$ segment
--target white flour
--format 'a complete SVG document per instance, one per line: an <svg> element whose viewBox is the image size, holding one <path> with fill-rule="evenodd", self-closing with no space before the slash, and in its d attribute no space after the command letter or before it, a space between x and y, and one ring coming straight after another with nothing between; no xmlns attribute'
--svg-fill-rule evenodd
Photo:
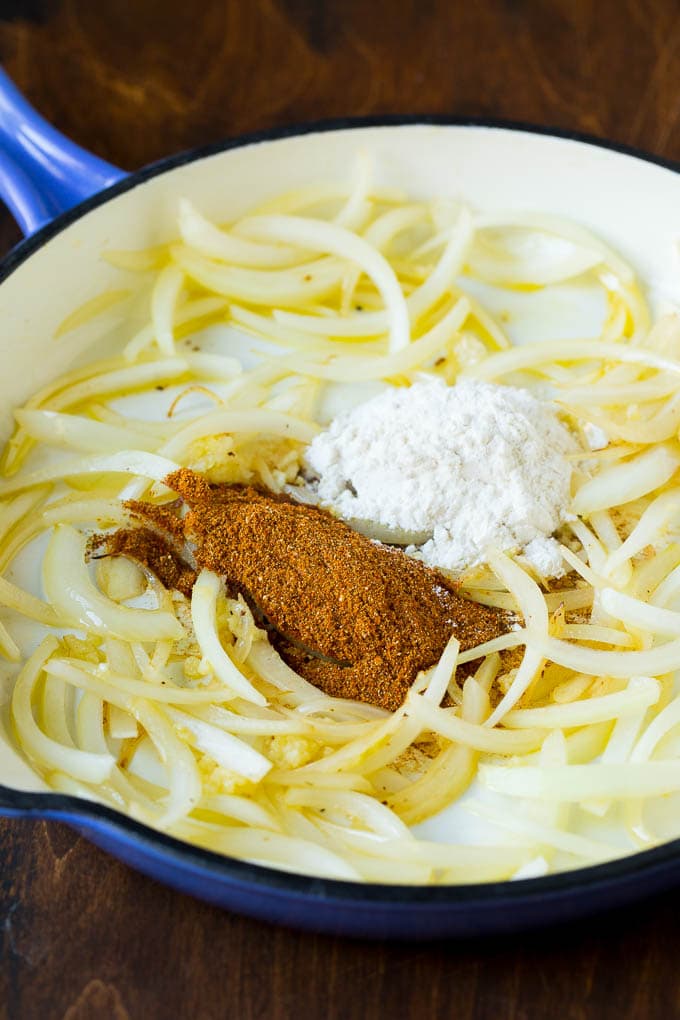
<svg viewBox="0 0 680 1020"><path fill-rule="evenodd" d="M359 519L410 533L410 542L421 542L420 555L429 564L459 571L482 561L488 547L522 551L543 577L562 573L560 552L552 534L569 516L571 465L567 457L577 446L550 406L523 390L463 379L452 388L436 381L417 382L409 388L391 388L337 418L313 442L307 452L307 463L317 477L319 500L347 519Z"/></svg>

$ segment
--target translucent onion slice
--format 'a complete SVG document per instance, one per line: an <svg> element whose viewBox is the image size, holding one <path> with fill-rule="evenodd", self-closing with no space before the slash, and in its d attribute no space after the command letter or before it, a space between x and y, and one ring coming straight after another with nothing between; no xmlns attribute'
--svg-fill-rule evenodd
<svg viewBox="0 0 680 1020"><path fill-rule="evenodd" d="M0 482L0 497L50 482L81 475L109 473L128 474L161 482L169 474L179 469L179 464L157 454L134 450L125 450L105 456L80 457L58 463L31 473L17 475Z"/></svg>
<svg viewBox="0 0 680 1020"><path fill-rule="evenodd" d="M22 746L43 770L57 770L82 781L97 784L103 782L110 774L114 766L114 758L109 754L91 753L61 744L47 736L35 722L31 705L34 689L47 660L54 652L58 645L56 638L46 638L29 659L17 678L12 698L11 712L13 721Z"/></svg>
<svg viewBox="0 0 680 1020"><path fill-rule="evenodd" d="M275 769L267 777L267 783L290 787L302 786L316 788L351 789L370 794L375 792L374 787L365 777L349 773L334 773L308 772L300 776L296 770Z"/></svg>
<svg viewBox="0 0 680 1020"><path fill-rule="evenodd" d="M523 729L532 727L569 729L636 713L657 703L661 694L661 687L657 680L650 678L644 678L634 687L622 692L590 698L566 704L514 710L504 717L504 726L513 729Z"/></svg>
<svg viewBox="0 0 680 1020"><path fill-rule="evenodd" d="M616 722L606 746L602 753L601 760L603 764L623 763L630 758L645 719L648 706L643 706L637 713L621 715ZM581 807L590 813L600 817L604 816L611 805L611 801L594 799L582 803ZM650 678L640 677L632 677L628 685L628 690L633 691L645 686ZM666 712L665 708L653 722L652 726ZM680 710L680 701L676 700L673 704ZM648 733L651 727L647 727L645 732Z"/></svg>
<svg viewBox="0 0 680 1020"><path fill-rule="evenodd" d="M535 581L505 554L496 550L488 550L487 557L489 564L500 579L506 584L517 603L531 633L548 634L548 609L546 600ZM542 666L542 657L533 650L527 647L520 666L510 687L484 724L490 728L496 726L519 701L528 689Z"/></svg>
<svg viewBox="0 0 680 1020"><path fill-rule="evenodd" d="M472 274L490 283L502 286L535 285L544 286L572 279L594 268L602 262L601 254L582 247L566 246L560 237L562 251L551 254L532 241L531 234L527 236L523 229L524 251L504 249L498 237L489 237L489 233L502 234L503 228L494 226L478 229L475 240L468 257L468 264Z"/></svg>
<svg viewBox="0 0 680 1020"><path fill-rule="evenodd" d="M226 313L227 305L226 299L212 296L198 298L181 303L176 312L173 321L175 333L182 327L191 324L197 324L202 320L210 318L221 313ZM152 344L156 334L156 328L152 322L138 331L126 345L123 350L123 356L127 362L134 362L141 353Z"/></svg>
<svg viewBox="0 0 680 1020"><path fill-rule="evenodd" d="M601 406L626 406L634 403L638 404L660 399L676 393L678 386L677 379L673 376L660 374L654 378L628 384L593 383L587 386L569 386L566 382L558 383L559 402L569 405L584 405L590 408Z"/></svg>
<svg viewBox="0 0 680 1020"><path fill-rule="evenodd" d="M623 800L645 797L657 797L680 791L680 761L659 762L658 761L610 764L569 765L560 767L539 767L531 766L512 768L502 766L480 765L480 780L493 791L510 796L552 801L579 802L589 798Z"/></svg>
<svg viewBox="0 0 680 1020"><path fill-rule="evenodd" d="M505 585L517 601L525 621L525 625L533 631L547 634L549 618L545 597L536 583L531 576L504 553L498 550L491 549L487 552L486 560L496 575Z"/></svg>
<svg viewBox="0 0 680 1020"><path fill-rule="evenodd" d="M189 829L179 828L176 833L182 838L188 838L211 850L267 866L274 866L281 870L348 881L360 881L361 873L340 855L316 843L264 829L231 826L199 827L194 823Z"/></svg>
<svg viewBox="0 0 680 1020"><path fill-rule="evenodd" d="M133 295L129 289L108 289L95 296L78 307L61 322L54 333L54 338L58 339L70 332L91 321L117 305L125 301ZM119 310L120 317L124 314L124 310Z"/></svg>
<svg viewBox="0 0 680 1020"><path fill-rule="evenodd" d="M410 322L414 322L437 304L451 288L460 269L468 246L473 235L472 218L467 210L463 210L458 221L451 230L449 240L436 267L424 283L410 294L406 300ZM308 333L331 337L378 336L388 331L388 320L384 311L364 312L348 316L336 316L330 317L275 311L274 318L283 325Z"/></svg>
<svg viewBox="0 0 680 1020"><path fill-rule="evenodd" d="M635 280L634 271L620 255L593 233L577 223L567 218L541 213L523 212L519 214L515 212L482 214L478 216L476 222L479 229L511 227L542 232L566 239L576 245L598 254L614 273L618 275L625 284L632 284Z"/></svg>
<svg viewBox="0 0 680 1020"><path fill-rule="evenodd" d="M680 613L659 607L611 588L603 588L600 593L600 599L602 607L611 616L629 626L637 629L641 629L652 634L657 634L680 637Z"/></svg>
<svg viewBox="0 0 680 1020"><path fill-rule="evenodd" d="M658 538L667 524L680 514L680 488L675 487L655 498L643 513L628 537L609 556L601 569L605 576L610 576L622 565Z"/></svg>
<svg viewBox="0 0 680 1020"><path fill-rule="evenodd" d="M137 609L120 605L103 595L91 581L85 559L87 542L86 538L68 525L56 526L43 560L43 583L48 600L62 620L96 634L115 636L127 640L152 641L183 638L184 634L182 626L173 614L162 610Z"/></svg>
<svg viewBox="0 0 680 1020"><path fill-rule="evenodd" d="M289 216L262 216L249 218L240 222L240 231L258 240L285 242L320 251L346 259L360 267L372 280L383 298L388 319L389 347L392 354L408 346L410 339L410 327L408 311L402 290L393 269L376 248L344 227L318 220Z"/></svg>
<svg viewBox="0 0 680 1020"><path fill-rule="evenodd" d="M178 213L178 223L181 237L185 244L205 257L240 266L258 269L272 269L293 266L312 259L313 255L296 246L272 245L259 244L221 229L201 214L189 200L184 198L179 200Z"/></svg>
<svg viewBox="0 0 680 1020"><path fill-rule="evenodd" d="M406 824L413 825L430 817L458 798L468 787L474 778L479 754L469 746L454 743L442 750L421 776L400 791L388 797L387 804ZM475 677L468 677L463 687L462 718L464 722L474 725L482 723L490 711L487 690ZM483 665L480 669L484 673L491 675L491 670Z"/></svg>
<svg viewBox="0 0 680 1020"><path fill-rule="evenodd" d="M180 431L160 449L160 454L164 457L180 458L190 444L201 438L225 433L254 435L265 434L310 443L319 430L319 426L281 413L260 409L243 411L225 410L214 411L196 419ZM2 493L2 483L0 483L0 496ZM170 472L166 471L163 477Z"/></svg>
<svg viewBox="0 0 680 1020"><path fill-rule="evenodd" d="M180 732L189 734L189 742L206 754L223 767L254 782L261 780L272 768L271 762L247 743L221 729L177 709L169 707L164 710Z"/></svg>
<svg viewBox="0 0 680 1020"><path fill-rule="evenodd" d="M582 516L626 503L639 498L667 483L673 476L680 465L680 455L673 449L667 446L657 446L629 460L601 471L593 478L588 480L577 490L572 503L573 512Z"/></svg>
<svg viewBox="0 0 680 1020"><path fill-rule="evenodd" d="M12 609L26 617L48 626L58 626L59 618L52 608L39 599L10 582L3 577L0 577L0 604Z"/></svg>
<svg viewBox="0 0 680 1020"><path fill-rule="evenodd" d="M157 824L167 827L188 815L199 803L202 796L202 784L198 768L192 752L185 742L176 735L174 728L162 711L144 700L134 701L130 707L138 721L144 728L154 745L161 761L166 770L168 787L169 792L164 804L164 811Z"/></svg>
<svg viewBox="0 0 680 1020"><path fill-rule="evenodd" d="M676 698L665 707L650 723L640 736L630 755L631 762L639 762L646 761L651 758L663 737L675 727L680 724L680 698Z"/></svg>
<svg viewBox="0 0 680 1020"><path fill-rule="evenodd" d="M539 675L543 667L543 656L532 648L527 647L524 654L523 658L509 689L486 721L484 726L493 727L501 721L506 713L517 704Z"/></svg>
<svg viewBox="0 0 680 1020"><path fill-rule="evenodd" d="M96 421L86 417L47 410L20 409L14 412L16 420L30 438L50 445L94 453L114 453L126 448L152 452L159 446L161 441L153 433Z"/></svg>
<svg viewBox="0 0 680 1020"><path fill-rule="evenodd" d="M257 802L244 796L224 794L216 794L203 797L200 807L201 812L206 812L237 820L247 825L281 832L281 825L271 812Z"/></svg>
<svg viewBox="0 0 680 1020"><path fill-rule="evenodd" d="M178 378L188 373L188 363L185 358L175 357L164 359L158 359L109 371L104 370L95 364L91 366L87 378L65 387L55 394L45 399L40 406L54 410L63 410L104 394L125 393L145 388Z"/></svg>
<svg viewBox="0 0 680 1020"><path fill-rule="evenodd" d="M529 859L531 852L526 846L500 845L496 846L441 843L425 840L390 840L377 838L371 833L357 829L349 830L341 826L329 826L334 835L348 846L369 855L387 859L426 863L433 867L445 869L456 875L455 881L487 881L509 877L515 870Z"/></svg>
<svg viewBox="0 0 680 1020"><path fill-rule="evenodd" d="M252 645L246 661L262 679L276 689L287 703L297 706L302 705L306 702L314 702L318 704L321 699L331 705L333 699L324 695L314 686L294 672L281 658L267 640L255 640Z"/></svg>
<svg viewBox="0 0 680 1020"><path fill-rule="evenodd" d="M470 305L467 298L460 298L450 310L424 335L411 343L404 349L390 355L372 358L364 355L344 355L316 360L306 359L304 354L286 359L288 368L292 371L330 381L347 382L360 382L391 377L411 372L433 359L452 338L464 323L470 312Z"/></svg>
<svg viewBox="0 0 680 1020"><path fill-rule="evenodd" d="M21 653L18 646L4 624L0 623L0 652L8 659L13 662L19 662L21 658Z"/></svg>
<svg viewBox="0 0 680 1020"><path fill-rule="evenodd" d="M521 629L522 630L513 631L468 650L458 655L458 664L464 664L494 653L500 651L517 647L526 643L527 630Z"/></svg>
<svg viewBox="0 0 680 1020"><path fill-rule="evenodd" d="M334 218L334 223L351 231L356 231L360 229L371 211L371 204L369 200L370 188L374 171L374 158L366 150L362 150L356 158L352 174L352 187L345 203ZM241 221L241 225L248 222L247 218Z"/></svg>
<svg viewBox="0 0 680 1020"><path fill-rule="evenodd" d="M432 671L430 679L423 695L425 699L438 706L441 702L451 681L455 676L456 665L460 648L460 643L453 635L449 640L436 666Z"/></svg>
<svg viewBox="0 0 680 1020"><path fill-rule="evenodd" d="M467 746L484 753L504 755L518 755L537 750L541 745L545 737L545 730L536 728L521 731L497 729L491 729L484 725L472 724L462 719L451 709L440 709L419 695L410 694L408 698L409 709L416 717L423 727L429 729L454 742Z"/></svg>
<svg viewBox="0 0 680 1020"><path fill-rule="evenodd" d="M415 838L405 824L390 810L373 797L353 791L319 789L315 790L308 787L298 787L286 791L285 801L288 805L309 808L324 813L337 812L357 821L362 825L386 839L398 838L411 841Z"/></svg>
<svg viewBox="0 0 680 1020"><path fill-rule="evenodd" d="M618 418L603 414L594 409L589 410L588 415L592 423L602 428L610 440L616 440L639 444L649 444L661 442L674 438L680 426L680 394L670 400L655 414L648 418L630 422L621 422Z"/></svg>
<svg viewBox="0 0 680 1020"><path fill-rule="evenodd" d="M108 731L113 739L132 739L137 737L139 732L138 725L133 716L114 705L110 705L108 715Z"/></svg>
<svg viewBox="0 0 680 1020"><path fill-rule="evenodd" d="M204 659L211 667L217 676L234 695L254 704L266 705L266 699L239 670L224 648L218 634L216 621L217 601L222 589L222 582L211 570L203 569L200 573L192 590L191 605L192 620L197 641Z"/></svg>
<svg viewBox="0 0 680 1020"><path fill-rule="evenodd" d="M512 372L556 362L577 362L586 360L610 361L643 366L680 374L680 363L641 348L635 348L624 344L606 343L595 340L568 340L548 343L543 341L524 345L494 354L490 357L465 368L463 375L490 381Z"/></svg>
<svg viewBox="0 0 680 1020"><path fill-rule="evenodd" d="M171 357L175 352L174 329L175 310L184 282L184 274L178 267L170 265L160 271L153 288L151 298L151 317L155 335L159 347L164 356Z"/></svg>
<svg viewBox="0 0 680 1020"><path fill-rule="evenodd" d="M250 269L228 266L214 262L181 245L172 245L171 252L174 260L188 276L211 292L249 304L282 307L306 306L313 302L327 297L339 288L345 268L340 260L332 258L319 259L294 268L275 270Z"/></svg>
<svg viewBox="0 0 680 1020"><path fill-rule="evenodd" d="M106 697L106 692L113 689L118 691L122 706L126 712L130 699L139 698L145 699L151 703L190 706L219 704L224 696L224 688L204 687L188 688L180 687L170 683L159 684L146 680L135 679L118 673L104 665L96 665L76 659L59 658L50 660L45 667L45 672L62 678L74 686L86 690L103 691L102 696Z"/></svg>
<svg viewBox="0 0 680 1020"><path fill-rule="evenodd" d="M111 779L114 788L123 788L125 798L133 797L129 807L132 813L162 828L169 826L184 817L199 804L202 793L200 775L191 750L175 733L174 728L163 712L145 698L132 697L102 678L101 670L96 669L89 674L56 660L45 663L50 675L61 677L69 683L74 683L97 695L105 702L133 715L149 736L166 771L169 794L161 806L162 814L158 815L158 806L154 804L149 807L147 798L140 798L121 769L115 769Z"/></svg>
<svg viewBox="0 0 680 1020"><path fill-rule="evenodd" d="M427 218L428 213L426 205L421 204L410 204L389 210L376 218L365 231L364 236L367 242L383 252L398 234L413 227Z"/></svg>
<svg viewBox="0 0 680 1020"><path fill-rule="evenodd" d="M530 840L538 845L552 848L589 861L597 862L614 859L628 852L609 843L601 842L578 834L565 831L561 828L536 821L513 812L499 810L478 801L468 801L465 807L471 813L519 837Z"/></svg>
<svg viewBox="0 0 680 1020"><path fill-rule="evenodd" d="M544 638L531 636L530 644L545 657L553 662L578 672L594 676L607 676L626 679L635 675L645 675L657 677L680 668L680 638L647 650L639 651L607 651L582 647L552 637Z"/></svg>

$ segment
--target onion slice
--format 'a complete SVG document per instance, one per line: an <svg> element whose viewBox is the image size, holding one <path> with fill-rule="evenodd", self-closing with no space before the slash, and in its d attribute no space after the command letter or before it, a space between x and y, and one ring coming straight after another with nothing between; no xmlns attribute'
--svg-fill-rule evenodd
<svg viewBox="0 0 680 1020"><path fill-rule="evenodd" d="M103 595L95 586L90 578L86 562L86 538L68 525L59 525L55 529L44 558L43 567L43 583L48 600L62 620L96 634L119 637L126 640L151 641L182 638L184 634L182 626L173 614L162 610L137 609L120 605Z"/></svg>

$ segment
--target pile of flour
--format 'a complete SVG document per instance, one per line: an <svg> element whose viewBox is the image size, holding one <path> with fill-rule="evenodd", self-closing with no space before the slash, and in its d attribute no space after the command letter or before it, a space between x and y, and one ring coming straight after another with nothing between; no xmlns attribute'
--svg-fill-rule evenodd
<svg viewBox="0 0 680 1020"><path fill-rule="evenodd" d="M522 389L463 379L452 388L438 381L417 382L409 388L391 388L337 418L312 443L307 452L307 464L318 480L318 500L347 520L358 519L405 532L419 543L419 553L426 563L459 572L482 561L488 547L521 551L544 578L562 574L562 560L552 532L569 517L571 465L566 455L576 450L576 444L551 407Z"/></svg>

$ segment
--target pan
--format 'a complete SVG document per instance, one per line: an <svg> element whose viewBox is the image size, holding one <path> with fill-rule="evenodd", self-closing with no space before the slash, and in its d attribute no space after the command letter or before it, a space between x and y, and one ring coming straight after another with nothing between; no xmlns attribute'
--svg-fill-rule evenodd
<svg viewBox="0 0 680 1020"><path fill-rule="evenodd" d="M588 138L523 125L429 117L398 117L311 124L231 139L207 148L181 153L129 174L83 150L54 129L32 109L5 74L0 71L0 194L25 236L0 267L3 372L0 376L0 427L4 442L12 426L12 409L83 356L92 340L86 326L56 344L51 338L66 315L84 299L113 285L113 268L98 256L104 248L139 249L171 239L177 200L186 194L196 199L207 216L229 220L280 191L325 180L342 179L359 149L371 149L383 184L423 196L444 193L464 194L478 207L536 208L580 220L629 258L654 294L679 296L672 251L680 230L680 168L650 155ZM417 939L510 932L531 926L560 923L653 894L680 881L680 840L609 863L546 877L498 883L433 888L352 883L285 873L208 852L159 833L103 805L48 791L8 739L6 718L0 730L0 814L61 821L129 865L170 886L227 909L290 926L368 938Z"/></svg>

